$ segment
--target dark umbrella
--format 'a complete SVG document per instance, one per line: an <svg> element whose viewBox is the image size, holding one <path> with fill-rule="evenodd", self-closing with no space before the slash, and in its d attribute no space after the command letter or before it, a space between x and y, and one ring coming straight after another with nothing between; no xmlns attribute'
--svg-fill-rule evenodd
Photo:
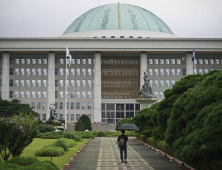
<svg viewBox="0 0 222 170"><path fill-rule="evenodd" d="M118 129L119 130L133 131L139 131L139 129L136 125L130 124L123 124L119 126Z"/></svg>

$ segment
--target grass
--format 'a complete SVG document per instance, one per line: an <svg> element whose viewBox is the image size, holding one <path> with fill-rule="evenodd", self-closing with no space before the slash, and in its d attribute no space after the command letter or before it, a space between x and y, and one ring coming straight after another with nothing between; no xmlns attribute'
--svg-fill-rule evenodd
<svg viewBox="0 0 222 170"><path fill-rule="evenodd" d="M43 147L51 144L58 139L46 139L34 138L33 142L28 146L25 148L23 152L20 156L22 157L26 157L30 156L31 157L35 157L35 155L34 155L36 151L37 150ZM64 155L63 155L59 157L54 157L53 156L52 161L57 167L62 168L70 159L84 144L87 140L88 139L83 139L82 142L76 142L76 143L72 148L68 148L68 151L65 152ZM51 157L36 157L37 159L41 161L46 160L51 161Z"/></svg>

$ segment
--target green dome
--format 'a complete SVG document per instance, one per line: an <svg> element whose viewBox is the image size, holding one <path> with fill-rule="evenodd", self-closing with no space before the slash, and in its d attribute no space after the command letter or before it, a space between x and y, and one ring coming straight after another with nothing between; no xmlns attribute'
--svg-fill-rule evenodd
<svg viewBox="0 0 222 170"><path fill-rule="evenodd" d="M161 32L170 34L174 34L173 33L169 27L158 17L151 12L143 8L137 6L126 4L107 4L109 5L105 5L94 8L86 12L82 15L73 21L65 31L63 35L77 32L101 30L143 30L148 31Z"/></svg>

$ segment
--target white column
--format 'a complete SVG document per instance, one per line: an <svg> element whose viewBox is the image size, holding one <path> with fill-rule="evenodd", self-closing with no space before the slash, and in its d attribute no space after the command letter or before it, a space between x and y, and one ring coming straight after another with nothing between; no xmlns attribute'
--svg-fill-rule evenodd
<svg viewBox="0 0 222 170"><path fill-rule="evenodd" d="M9 100L9 59L10 61L9 57L9 53L8 52L4 52L3 54L2 63L2 99L5 100Z"/></svg>
<svg viewBox="0 0 222 170"><path fill-rule="evenodd" d="M144 77L144 72L146 72L147 68L147 53L143 52L140 54L140 88L141 90L143 83L144 85L143 75Z"/></svg>
<svg viewBox="0 0 222 170"><path fill-rule="evenodd" d="M193 74L193 67L192 54L193 53L189 52L187 53L186 54L186 75Z"/></svg>
<svg viewBox="0 0 222 170"><path fill-rule="evenodd" d="M49 105L51 104L55 104L55 53L51 52L48 55L48 76L47 87L48 85L47 94L47 105L48 107L47 106L46 120L50 119L49 118Z"/></svg>
<svg viewBox="0 0 222 170"><path fill-rule="evenodd" d="M94 122L101 122L101 53L97 52L94 55L94 60L95 58L94 63L94 117L93 115L94 119Z"/></svg>

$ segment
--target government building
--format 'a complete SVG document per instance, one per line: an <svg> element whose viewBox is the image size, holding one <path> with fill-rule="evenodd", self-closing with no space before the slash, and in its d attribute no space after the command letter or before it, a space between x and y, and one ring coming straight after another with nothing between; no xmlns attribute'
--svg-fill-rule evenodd
<svg viewBox="0 0 222 170"><path fill-rule="evenodd" d="M68 123L76 122L82 114L88 115L92 122L106 122L115 123L124 118L131 118L135 116L136 112L140 110L140 105L135 101L142 86L144 72L147 72L154 92L158 100L162 100L164 96L163 92L174 85L176 81L189 74L203 74L215 69L222 69L222 39L216 38L181 38L175 35L168 25L157 16L146 9L137 6L126 4L109 4L96 7L86 12L74 20L62 34L57 37L39 38L14 38L0 37L0 95L3 100L10 100L17 99L24 103L29 104L35 111L39 113L39 119L46 121L49 117L49 104L56 104L57 107L58 119L66 119ZM71 65L66 67L67 58L66 55L66 45L72 56ZM193 48L195 47L196 61L192 63ZM67 85L67 94L65 89Z"/></svg>

